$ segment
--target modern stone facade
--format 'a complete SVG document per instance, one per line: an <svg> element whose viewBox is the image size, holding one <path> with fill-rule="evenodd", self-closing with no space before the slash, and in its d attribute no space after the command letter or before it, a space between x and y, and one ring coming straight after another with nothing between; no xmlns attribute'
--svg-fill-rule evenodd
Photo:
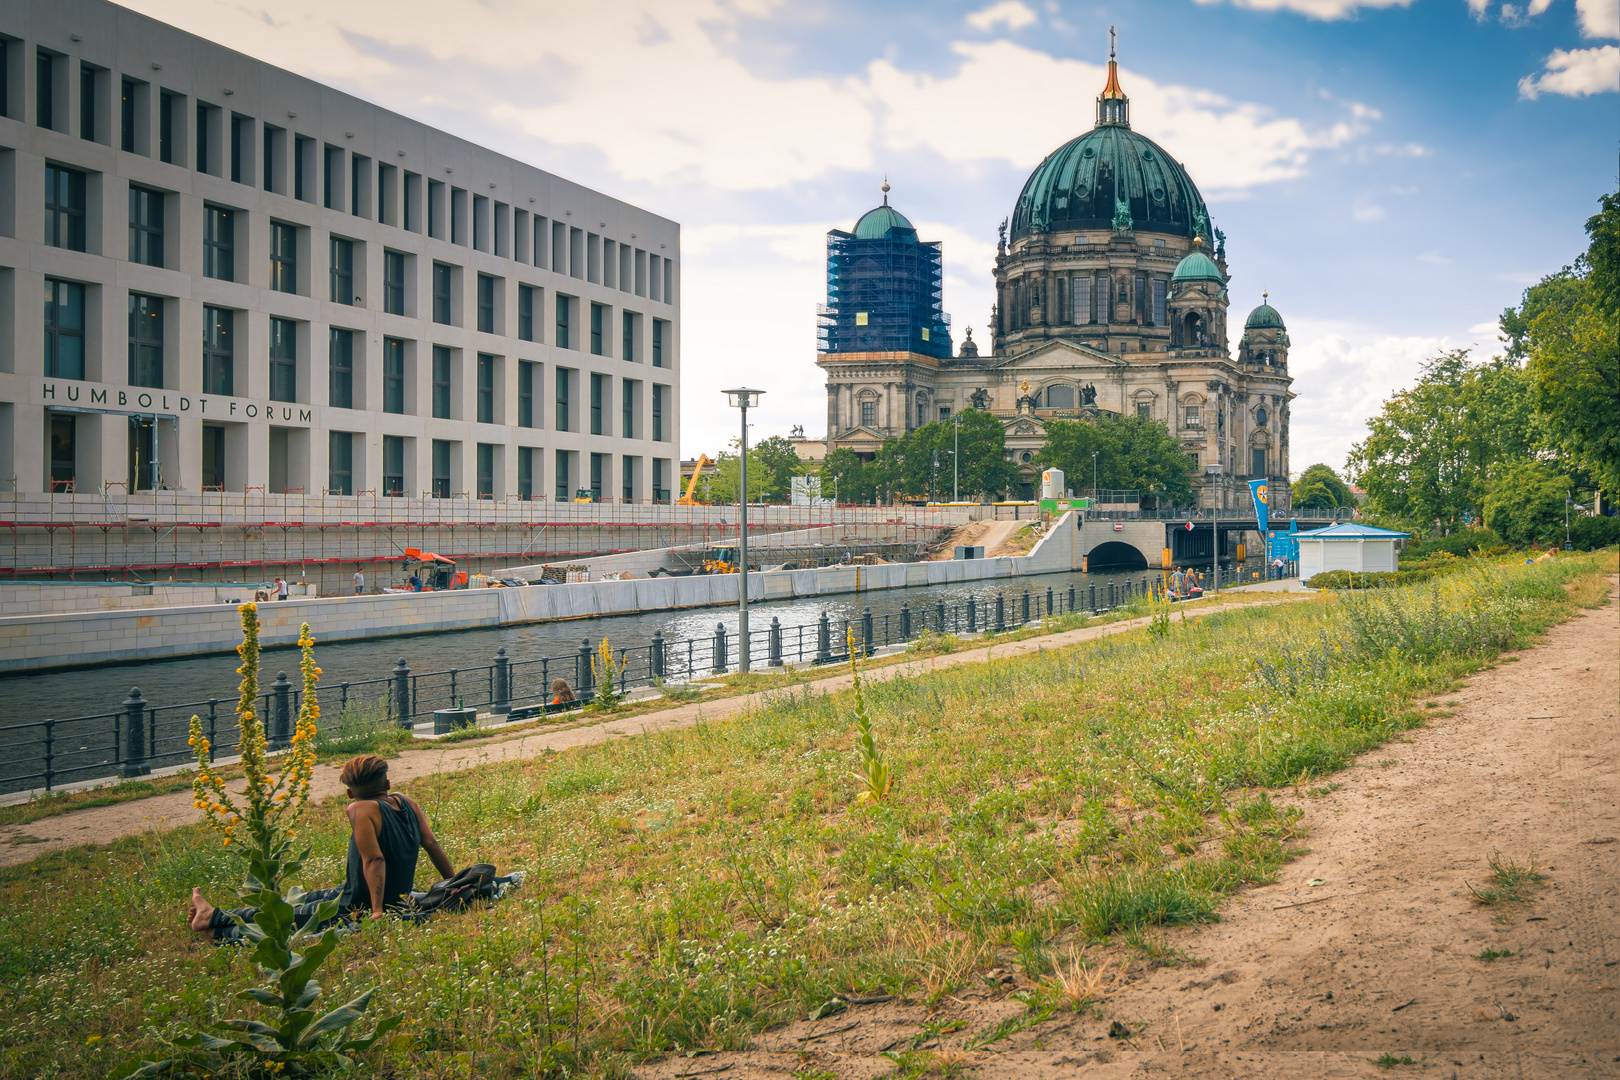
<svg viewBox="0 0 1620 1080"><path fill-rule="evenodd" d="M1081 419L1107 412L1141 415L1165 422L1196 463L1199 505L1247 506L1246 477L1271 477L1274 510L1286 509L1291 378L1287 367L1289 340L1281 315L1264 302L1248 316L1234 358L1229 343L1226 244L1185 169L1156 144L1129 129L1129 107L1111 58L1108 83L1098 101L1097 126L1050 155L1027 181L1009 225L1003 222L995 268L997 295L989 351L982 355L968 330L956 357L937 358L914 352L822 352L817 362L827 373L829 446L873 455L885 440L972 407L1002 419L1009 456L1024 472L1023 490L1009 493L1027 498L1039 488L1034 462L1052 419ZM1070 477L1077 490L1090 478Z"/></svg>
<svg viewBox="0 0 1620 1080"><path fill-rule="evenodd" d="M676 223L102 0L0 0L0 481L20 492L199 490L571 499L584 487L606 500L668 500L678 478L680 234Z"/></svg>

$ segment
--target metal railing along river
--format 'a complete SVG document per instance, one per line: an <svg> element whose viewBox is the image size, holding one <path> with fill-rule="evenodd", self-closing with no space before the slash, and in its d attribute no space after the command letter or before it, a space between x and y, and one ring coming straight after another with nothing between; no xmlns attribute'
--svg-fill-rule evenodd
<svg viewBox="0 0 1620 1080"><path fill-rule="evenodd" d="M979 634L1021 627L1043 618L1080 612L1100 614L1143 598L1164 595L1157 574L1057 588L1053 587L902 606L899 611L874 615L869 607L853 618L832 619L824 612L815 623L783 627L777 618L742 643L719 622L712 635L667 640L660 630L646 646L612 649L615 683L621 692L662 683L687 683L737 670L740 649L747 647L751 667L779 667L788 664L834 664L847 661L846 641L854 640L859 655L912 640L922 633ZM183 703L156 703L134 687L123 701L99 713L0 725L0 743L6 751L0 766L0 794L32 790L54 790L66 784L112 778L135 779L158 768L191 762L190 721L195 714L217 758L237 754L240 734L235 714L236 693ZM558 656L514 659L501 647L486 665L419 672L404 658L379 678L320 686L317 696L324 718L340 717L351 705L362 706L407 730L443 709L474 707L504 716L550 702L552 680L562 677L581 698L591 696L597 685L598 650L587 637L576 652ZM256 698L272 751L288 745L302 701L302 686L280 670ZM1244 572L1223 568L1222 586L1245 580Z"/></svg>

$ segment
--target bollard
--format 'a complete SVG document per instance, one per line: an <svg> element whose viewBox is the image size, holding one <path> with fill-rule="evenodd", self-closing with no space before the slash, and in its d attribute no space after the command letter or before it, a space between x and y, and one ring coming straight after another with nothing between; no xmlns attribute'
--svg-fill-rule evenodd
<svg viewBox="0 0 1620 1080"><path fill-rule="evenodd" d="M778 618L773 617L768 633L768 667L783 667L782 644L782 629Z"/></svg>
<svg viewBox="0 0 1620 1080"><path fill-rule="evenodd" d="M937 619L937 630L942 635L947 634L946 617L946 610L945 603L942 599L937 601L936 609Z"/></svg>
<svg viewBox="0 0 1620 1080"><path fill-rule="evenodd" d="M146 762L146 731L144 714L148 704L137 687L133 687L128 698L123 703L126 722L126 736L124 749L118 775L127 778L149 774L151 768Z"/></svg>
<svg viewBox="0 0 1620 1080"><path fill-rule="evenodd" d="M818 620L817 633L817 647L815 662L819 664L830 662L831 657L830 648L830 626L828 614L824 611Z"/></svg>
<svg viewBox="0 0 1620 1080"><path fill-rule="evenodd" d="M968 617L967 622L967 628L969 632L976 632L977 628L977 606L975 601L970 598L966 604Z"/></svg>
<svg viewBox="0 0 1620 1080"><path fill-rule="evenodd" d="M270 688L273 695L270 721L267 733L267 748L271 751L284 750L290 743L292 729L291 718L291 696L292 686L285 671L279 671Z"/></svg>
<svg viewBox="0 0 1620 1080"><path fill-rule="evenodd" d="M576 671L577 677L575 686L576 694L582 701L584 692L593 691L595 686L595 676L592 664L592 656L593 652L589 639L582 639L582 644L578 652L576 663Z"/></svg>
<svg viewBox="0 0 1620 1080"><path fill-rule="evenodd" d="M510 680L509 661L504 647L499 647L494 658L494 686L492 712L505 715L511 711L510 698Z"/></svg>
<svg viewBox="0 0 1620 1080"><path fill-rule="evenodd" d="M410 687L410 670L404 657L400 657L392 672L393 682L393 707L395 723L400 727L410 731L413 727Z"/></svg>
<svg viewBox="0 0 1620 1080"><path fill-rule="evenodd" d="M661 630L655 630L650 650L650 664L651 672L654 678L662 679L665 674L665 644Z"/></svg>
<svg viewBox="0 0 1620 1080"><path fill-rule="evenodd" d="M873 627L873 618L870 608L868 607L863 610L862 621L862 642L864 655L870 656L875 650Z"/></svg>
<svg viewBox="0 0 1620 1080"><path fill-rule="evenodd" d="M911 615L908 603L903 602L900 614L900 637L902 642L906 642L910 640L911 636Z"/></svg>
<svg viewBox="0 0 1620 1080"><path fill-rule="evenodd" d="M716 674L724 673L727 667L727 637L724 625L717 622L716 630L714 635L712 671Z"/></svg>
<svg viewBox="0 0 1620 1080"><path fill-rule="evenodd" d="M1026 587L1022 596L1021 615L1021 623L1026 624L1030 621L1030 596L1029 591Z"/></svg>
<svg viewBox="0 0 1620 1080"><path fill-rule="evenodd" d="M1004 596L999 591L996 597L994 630L998 633L1002 632L1005 628L1005 613Z"/></svg>
<svg viewBox="0 0 1620 1080"><path fill-rule="evenodd" d="M1049 586L1046 596L1046 614L1051 617L1054 613L1054 590Z"/></svg>

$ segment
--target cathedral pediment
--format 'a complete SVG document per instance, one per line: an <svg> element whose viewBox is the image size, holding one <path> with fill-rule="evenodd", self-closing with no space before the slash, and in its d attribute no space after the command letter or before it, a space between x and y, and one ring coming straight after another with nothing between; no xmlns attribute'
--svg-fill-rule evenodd
<svg viewBox="0 0 1620 1080"><path fill-rule="evenodd" d="M1090 367L1095 368L1118 369L1128 366L1125 360L1084 344L1063 339L1052 339L1036 346L1028 351L1011 356L996 358L996 366L1004 370L1064 370Z"/></svg>
<svg viewBox="0 0 1620 1080"><path fill-rule="evenodd" d="M1046 427L1039 419L1028 416L1020 416L1004 422L1004 437L1029 438L1033 437L1045 439Z"/></svg>

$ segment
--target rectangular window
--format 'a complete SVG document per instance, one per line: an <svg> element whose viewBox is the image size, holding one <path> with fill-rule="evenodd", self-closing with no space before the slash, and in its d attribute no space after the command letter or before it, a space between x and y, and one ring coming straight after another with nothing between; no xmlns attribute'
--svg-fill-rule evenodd
<svg viewBox="0 0 1620 1080"><path fill-rule="evenodd" d="M1266 449L1262 448L1252 448L1251 453L1251 465L1250 476L1255 477L1266 477L1267 471Z"/></svg>
<svg viewBox="0 0 1620 1080"><path fill-rule="evenodd" d="M48 129L54 128L54 56L40 49L36 54L36 126Z"/></svg>
<svg viewBox="0 0 1620 1080"><path fill-rule="evenodd" d="M264 191L276 191L276 181L274 161L278 130L267 124L263 127L262 148L262 177Z"/></svg>
<svg viewBox="0 0 1620 1080"><path fill-rule="evenodd" d="M518 372L518 427L534 428L534 389L537 365L533 362L519 361Z"/></svg>
<svg viewBox="0 0 1620 1080"><path fill-rule="evenodd" d="M949 406L940 406L938 410L938 418L940 422L944 422L949 421L952 415L952 408Z"/></svg>
<svg viewBox="0 0 1620 1080"><path fill-rule="evenodd" d="M348 432L331 431L329 435L329 470L328 493L340 495L353 495L353 434Z"/></svg>
<svg viewBox="0 0 1620 1080"><path fill-rule="evenodd" d="M1151 419L1151 404L1147 402L1138 402L1136 409L1138 417L1144 419Z"/></svg>
<svg viewBox="0 0 1620 1080"><path fill-rule="evenodd" d="M1073 293L1074 323L1084 325L1092 322L1092 282L1090 276L1081 275L1074 278L1072 283Z"/></svg>
<svg viewBox="0 0 1620 1080"><path fill-rule="evenodd" d="M600 502L603 496L604 482L604 474L610 467L611 455L593 452L590 456L590 489L593 500Z"/></svg>
<svg viewBox="0 0 1620 1080"><path fill-rule="evenodd" d="M329 328L329 405L338 408L353 408L354 367L353 362L353 332L336 328Z"/></svg>
<svg viewBox="0 0 1620 1080"><path fill-rule="evenodd" d="M653 441L664 441L663 419L664 415L664 392L666 388L662 385L655 384L652 388L651 417L652 432L651 437Z"/></svg>
<svg viewBox="0 0 1620 1080"><path fill-rule="evenodd" d="M389 314L398 315L405 315L405 265L406 257L403 253L384 250L384 311Z"/></svg>
<svg viewBox="0 0 1620 1080"><path fill-rule="evenodd" d="M560 432L570 430L569 418L570 406L570 392L571 370L564 368L556 368L556 417L555 430Z"/></svg>
<svg viewBox="0 0 1620 1080"><path fill-rule="evenodd" d="M85 288L82 284L46 278L44 284L44 372L47 377L81 380L85 378Z"/></svg>
<svg viewBox="0 0 1620 1080"><path fill-rule="evenodd" d="M405 342L396 338L384 338L383 347L383 406L385 413L405 414Z"/></svg>
<svg viewBox="0 0 1620 1080"><path fill-rule="evenodd" d="M451 418L451 351L448 347L435 345L433 349L432 366L432 417L447 419Z"/></svg>
<svg viewBox="0 0 1620 1080"><path fill-rule="evenodd" d="M199 102L195 109L196 141L196 168L198 172L210 173L212 163L210 139L210 123L211 115L215 110L210 106Z"/></svg>
<svg viewBox="0 0 1620 1080"><path fill-rule="evenodd" d="M433 322L450 325L452 321L452 267L446 264L435 262L433 266L432 291L433 301Z"/></svg>
<svg viewBox="0 0 1620 1080"><path fill-rule="evenodd" d="M332 236L330 240L330 298L332 302L353 306L358 301L354 289L354 241Z"/></svg>
<svg viewBox="0 0 1620 1080"><path fill-rule="evenodd" d="M495 333L495 278L480 273L477 277L477 328L480 333Z"/></svg>
<svg viewBox="0 0 1620 1080"><path fill-rule="evenodd" d="M81 252L86 250L86 173L48 164L45 171L45 244Z"/></svg>
<svg viewBox="0 0 1620 1080"><path fill-rule="evenodd" d="M350 155L350 188L349 211L354 216L367 216L366 203L370 159L360 155Z"/></svg>
<svg viewBox="0 0 1620 1080"><path fill-rule="evenodd" d="M383 435L382 451L383 463L382 478L383 496L388 497L402 497L404 493L404 478L405 440L403 436Z"/></svg>
<svg viewBox="0 0 1620 1080"><path fill-rule="evenodd" d="M251 183L250 159L253 122L250 118L233 115L230 119L230 177L233 182L242 183Z"/></svg>
<svg viewBox="0 0 1620 1080"><path fill-rule="evenodd" d="M535 453L534 449L529 447L519 447L517 451L517 493L520 499L526 501L533 499L534 475L533 465Z"/></svg>
<svg viewBox="0 0 1620 1080"><path fill-rule="evenodd" d="M202 427L202 486L204 490L223 490L225 483L225 429L223 425L205 424Z"/></svg>
<svg viewBox="0 0 1620 1080"><path fill-rule="evenodd" d="M606 387L607 377L599 374L591 373L589 382L590 390L590 435L604 435L604 404L603 399L606 393Z"/></svg>
<svg viewBox="0 0 1620 1080"><path fill-rule="evenodd" d="M160 94L159 109L159 156L162 163L177 164L176 129L177 110L181 107L178 95L165 92Z"/></svg>
<svg viewBox="0 0 1620 1080"><path fill-rule="evenodd" d="M52 413L50 417L50 475L52 491L73 491L76 485L76 417L70 414ZM0 56L3 56L6 42L0 38ZM0 79L5 76L4 64L0 61ZM0 117L5 114L0 108Z"/></svg>
<svg viewBox="0 0 1620 1080"><path fill-rule="evenodd" d="M341 148L327 146L324 151L323 164L323 206L329 209L341 209L338 204L341 197L341 184L343 165L343 152Z"/></svg>
<svg viewBox="0 0 1620 1080"><path fill-rule="evenodd" d="M606 311L602 305L593 303L591 307L590 319L591 331L591 354L596 355L603 355L603 324Z"/></svg>
<svg viewBox="0 0 1620 1080"><path fill-rule="evenodd" d="M621 479L621 497L626 502L634 501L634 478L636 463L636 459L630 456L622 456Z"/></svg>
<svg viewBox="0 0 1620 1080"><path fill-rule="evenodd" d="M407 171L404 175L404 184L402 194L402 227L408 231L421 232L423 228L421 217L421 175Z"/></svg>
<svg viewBox="0 0 1620 1080"><path fill-rule="evenodd" d="M432 493L435 498L449 498L451 493L451 445L449 441L434 439L432 443L431 453L432 459Z"/></svg>
<svg viewBox="0 0 1620 1080"><path fill-rule="evenodd" d="M1189 405L1185 407L1185 427L1196 427L1200 426L1200 407L1196 405Z"/></svg>
<svg viewBox="0 0 1620 1080"><path fill-rule="evenodd" d="M520 340L534 342L534 312L535 288L521 283L518 287L518 306L517 335Z"/></svg>
<svg viewBox="0 0 1620 1080"><path fill-rule="evenodd" d="M655 503L663 503L668 501L668 492L665 486L665 459L653 458L652 463L653 498Z"/></svg>
<svg viewBox="0 0 1620 1080"><path fill-rule="evenodd" d="M860 421L863 426L874 427L877 422L877 402L872 400L862 400L860 404Z"/></svg>
<svg viewBox="0 0 1620 1080"><path fill-rule="evenodd" d="M1167 324L1166 307L1166 281L1160 277L1152 280L1152 324L1156 326L1162 326Z"/></svg>
<svg viewBox="0 0 1620 1080"><path fill-rule="evenodd" d="M128 360L128 381L130 385L157 388L164 387L163 326L163 307L161 297L130 293L128 307L129 337Z"/></svg>
<svg viewBox="0 0 1620 1080"><path fill-rule="evenodd" d="M286 402L296 401L297 382L296 375L296 324L291 319L270 318L269 396L272 400Z"/></svg>
<svg viewBox="0 0 1620 1080"><path fill-rule="evenodd" d="M564 348L571 348L569 333L570 327L570 298L559 294L556 298L556 334L554 342L557 347Z"/></svg>
<svg viewBox="0 0 1620 1080"><path fill-rule="evenodd" d="M622 315L622 358L627 361L636 362L635 345L635 313L625 312Z"/></svg>
<svg viewBox="0 0 1620 1080"><path fill-rule="evenodd" d="M308 185L308 179L312 179L310 174L313 139L294 135L294 158L293 163L294 181L293 186L295 199L308 202L313 201Z"/></svg>
<svg viewBox="0 0 1620 1080"><path fill-rule="evenodd" d="M664 320L654 319L652 323L652 367L664 367L664 334L667 324Z"/></svg>
<svg viewBox="0 0 1620 1080"><path fill-rule="evenodd" d="M477 469L477 497L481 499L492 499L494 495L494 444L478 443L476 447Z"/></svg>
<svg viewBox="0 0 1620 1080"><path fill-rule="evenodd" d="M626 438L633 438L635 430L634 415L635 394L639 384L636 380L621 380L622 386L621 399L621 425L620 436Z"/></svg>
<svg viewBox="0 0 1620 1080"><path fill-rule="evenodd" d="M1149 319L1147 280L1146 276L1142 274L1135 274L1133 282L1133 306L1135 322L1140 325L1148 323Z"/></svg>
<svg viewBox="0 0 1620 1080"><path fill-rule="evenodd" d="M444 184L440 181L428 180L427 216L427 231L430 238L444 239Z"/></svg>
<svg viewBox="0 0 1620 1080"><path fill-rule="evenodd" d="M565 502L570 501L572 495L569 484L570 479L569 475L570 451L558 450L555 453L555 499L559 502Z"/></svg>
<svg viewBox="0 0 1620 1080"><path fill-rule="evenodd" d="M497 361L492 354L479 353L477 359L477 423L495 423L495 385Z"/></svg>
<svg viewBox="0 0 1620 1080"><path fill-rule="evenodd" d="M131 185L129 191L129 261L159 267L164 266L164 195L160 192Z"/></svg>
<svg viewBox="0 0 1620 1080"><path fill-rule="evenodd" d="M273 290L288 293L295 293L297 289L297 227L291 224L271 221L270 226L270 286Z"/></svg>
<svg viewBox="0 0 1620 1080"><path fill-rule="evenodd" d="M82 140L96 141L96 70L88 65L81 63L80 68L80 124L79 133Z"/></svg>
<svg viewBox="0 0 1620 1080"><path fill-rule="evenodd" d="M152 417L129 416L127 441L128 483L130 490L153 490L158 484L156 422Z"/></svg>
<svg viewBox="0 0 1620 1080"><path fill-rule="evenodd" d="M206 277L227 281L234 281L234 211L205 204L204 211L204 273Z"/></svg>
<svg viewBox="0 0 1620 1080"><path fill-rule="evenodd" d="M203 393L234 397L234 313L228 309L205 306L204 311L203 374Z"/></svg>

